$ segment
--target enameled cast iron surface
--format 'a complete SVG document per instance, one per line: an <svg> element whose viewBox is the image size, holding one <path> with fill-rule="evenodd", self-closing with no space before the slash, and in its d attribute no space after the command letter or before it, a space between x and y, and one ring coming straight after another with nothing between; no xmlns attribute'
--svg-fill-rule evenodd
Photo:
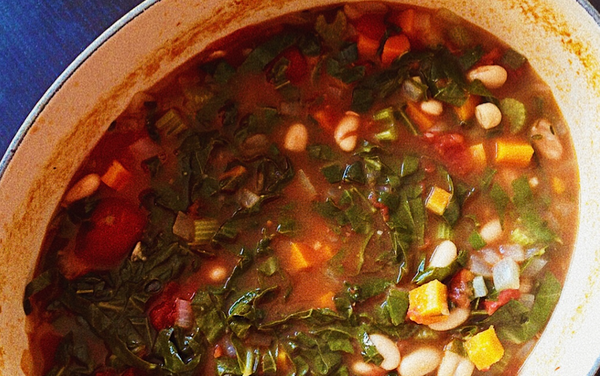
<svg viewBox="0 0 600 376"><path fill-rule="evenodd" d="M49 91L27 120L20 134L17 152L11 160L5 159L0 169L0 281L0 375L29 374L33 356L27 349L26 322L22 307L23 288L31 277L47 224L71 176L110 123L123 110L134 93L144 90L205 47L210 42L244 26L289 12L338 2L333 0L225 0L148 0L108 31L78 59ZM600 325L596 322L600 314L600 200L597 187L600 183L600 163L595 160L600 150L600 27L581 5L572 0L408 0L402 2L435 8L444 6L491 32L528 56L532 65L551 87L571 130L580 169L581 203L578 238L570 269L560 302L542 338L522 370L521 375L592 375L600 353Z"/></svg>

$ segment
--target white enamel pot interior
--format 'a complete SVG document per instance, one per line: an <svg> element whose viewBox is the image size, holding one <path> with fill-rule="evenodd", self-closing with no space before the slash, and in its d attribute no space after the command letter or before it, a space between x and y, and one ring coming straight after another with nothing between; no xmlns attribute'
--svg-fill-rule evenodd
<svg viewBox="0 0 600 376"><path fill-rule="evenodd" d="M285 13L320 5L333 4L336 0L154 0L145 2L119 22L82 54L44 97L27 120L11 148L16 153L5 156L1 166L0 195L0 341L0 375L30 374L32 359L37 356L28 352L26 320L22 308L23 289L32 275L46 227L71 176L111 122L126 106L133 94L146 89L201 50L209 43L242 27ZM573 0L409 0L405 2L428 7L446 7L474 23L490 31L526 55L535 69L550 86L570 128L580 169L581 202L578 237L567 280L559 303L544 334L522 370L521 375L592 375L600 355L600 198L600 165L595 156L600 153L600 28L585 7Z"/></svg>

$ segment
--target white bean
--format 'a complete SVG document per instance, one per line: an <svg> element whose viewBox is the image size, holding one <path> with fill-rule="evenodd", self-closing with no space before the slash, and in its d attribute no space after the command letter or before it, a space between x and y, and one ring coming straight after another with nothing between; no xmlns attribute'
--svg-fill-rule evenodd
<svg viewBox="0 0 600 376"><path fill-rule="evenodd" d="M221 266L215 266L209 271L208 275L209 279L213 282L220 282L224 280L227 275L227 270L225 267Z"/></svg>
<svg viewBox="0 0 600 376"><path fill-rule="evenodd" d="M448 240L444 240L438 245L431 256L429 266L432 267L445 267L449 265L456 259L457 255L457 247L452 241Z"/></svg>
<svg viewBox="0 0 600 376"><path fill-rule="evenodd" d="M441 362L442 354L440 350L430 347L422 347L403 357L400 365L398 371L401 376L423 376L435 370Z"/></svg>
<svg viewBox="0 0 600 376"><path fill-rule="evenodd" d="M439 101L434 99L432 99L425 101L421 102L420 106L422 111L430 115L437 116L441 115L443 112L443 106L442 102Z"/></svg>
<svg viewBox="0 0 600 376"><path fill-rule="evenodd" d="M99 187L101 182L101 177L97 174L93 173L85 176L81 179L74 185L70 189L65 196L63 203L67 205L84 198L90 196L96 192Z"/></svg>
<svg viewBox="0 0 600 376"><path fill-rule="evenodd" d="M491 89L496 89L502 87L507 80L508 75L506 70L502 66L496 65L488 65L484 66L481 66L472 70L467 73L467 77L469 81L480 80L486 88Z"/></svg>
<svg viewBox="0 0 600 376"><path fill-rule="evenodd" d="M553 131L552 124L546 119L540 119L531 127L530 134L532 138L532 143L535 149L545 158L553 160L557 160L561 158L563 153L563 147L560 140Z"/></svg>
<svg viewBox="0 0 600 376"><path fill-rule="evenodd" d="M363 361L358 361L354 363L353 363L351 367L353 373L362 376L372 376L377 374L380 373L381 369L375 365L371 363L367 363Z"/></svg>
<svg viewBox="0 0 600 376"><path fill-rule="evenodd" d="M386 370L392 370L398 367L400 363L401 357L400 351L396 343L386 336L379 334L372 334L368 336L372 342L379 353L383 358L383 360L380 367Z"/></svg>
<svg viewBox="0 0 600 376"><path fill-rule="evenodd" d="M284 141L284 148L290 151L297 152L301 152L305 150L308 142L308 132L305 126L301 123L298 123L291 125L287 132Z"/></svg>
<svg viewBox="0 0 600 376"><path fill-rule="evenodd" d="M452 351L446 350L444 354L443 358L438 369L437 376L454 376L457 368L459 364L462 359L462 357L456 353Z"/></svg>
<svg viewBox="0 0 600 376"><path fill-rule="evenodd" d="M454 376L471 376L475 368L475 366L470 360L466 358L462 358L457 367L455 371Z"/></svg>
<svg viewBox="0 0 600 376"><path fill-rule="evenodd" d="M463 308L457 307L450 311L449 315L442 321L437 322L429 325L429 329L430 328L436 331L447 331L455 328L459 326L465 322L469 318L470 314L470 310L467 308Z"/></svg>
<svg viewBox="0 0 600 376"><path fill-rule="evenodd" d="M501 123L502 118L502 114L500 110L497 106L492 103L488 102L477 105L475 109L475 116L477 120L481 127L487 130L493 128L497 126Z"/></svg>
<svg viewBox="0 0 600 376"><path fill-rule="evenodd" d="M451 351L448 350L444 352L444 356L438 369L437 376L469 376L473 373L474 369L474 364L470 360L459 355Z"/></svg>
<svg viewBox="0 0 600 376"><path fill-rule="evenodd" d="M356 146L358 137L356 133L359 127L360 123L360 119L359 115L353 112L347 112L345 116L341 120L337 126L334 133L334 138L339 147L343 150L349 152L353 150Z"/></svg>
<svg viewBox="0 0 600 376"><path fill-rule="evenodd" d="M483 239L486 243L491 243L497 240L501 237L503 231L501 223L499 219L495 219L488 222L482 226L480 230L480 234Z"/></svg>

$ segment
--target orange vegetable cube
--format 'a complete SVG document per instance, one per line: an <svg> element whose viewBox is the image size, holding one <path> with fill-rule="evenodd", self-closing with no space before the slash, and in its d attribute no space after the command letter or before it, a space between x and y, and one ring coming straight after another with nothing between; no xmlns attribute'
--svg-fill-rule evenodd
<svg viewBox="0 0 600 376"><path fill-rule="evenodd" d="M482 143L481 143L470 146L469 149L468 149L473 161L475 166L479 169L483 169L487 164L487 158L484 146Z"/></svg>
<svg viewBox="0 0 600 376"><path fill-rule="evenodd" d="M331 247L324 245L316 249L304 243L292 242L290 248L290 252L288 260L289 267L291 272L297 272L324 263L333 257L333 253Z"/></svg>
<svg viewBox="0 0 600 376"><path fill-rule="evenodd" d="M401 28L402 32L407 35L412 36L416 33L415 26L415 9L408 9L403 11L396 16L391 21Z"/></svg>
<svg viewBox="0 0 600 376"><path fill-rule="evenodd" d="M120 190L131 180L132 174L126 169L123 166L119 161L113 160L112 164L107 170L101 177L101 181L105 184L111 188L115 190Z"/></svg>
<svg viewBox="0 0 600 376"><path fill-rule="evenodd" d="M438 215L443 215L451 200L452 194L448 192L441 188L434 186L431 190L425 202L426 208L432 212Z"/></svg>
<svg viewBox="0 0 600 376"><path fill-rule="evenodd" d="M360 57L371 58L376 57L379 46L379 41L370 38L362 34L358 34L357 46Z"/></svg>
<svg viewBox="0 0 600 376"><path fill-rule="evenodd" d="M464 347L470 360L472 361L479 370L488 370L491 366L502 358L504 354L504 349L496 334L494 327L490 326L488 329L475 335L464 343Z"/></svg>
<svg viewBox="0 0 600 376"><path fill-rule="evenodd" d="M417 104L412 101L407 102L406 112L409 117L415 122L418 127L420 131L424 132L428 130L435 124L435 120L430 116L423 112Z"/></svg>
<svg viewBox="0 0 600 376"><path fill-rule="evenodd" d="M381 60L384 65L388 65L392 63L397 57L401 56L410 50L410 43L406 35L400 34L401 35L390 36L386 41L384 45L381 57Z"/></svg>
<svg viewBox="0 0 600 376"><path fill-rule="evenodd" d="M455 112L457 116L461 122L465 122L473 118L475 114L475 110L478 104L479 105L481 101L481 97L474 95L469 94L467 99L462 106L458 107L454 107Z"/></svg>
<svg viewBox="0 0 600 376"><path fill-rule="evenodd" d="M441 321L450 314L447 301L447 286L437 280L434 280L414 289L409 292L409 301L408 318L417 323L426 325Z"/></svg>
<svg viewBox="0 0 600 376"><path fill-rule="evenodd" d="M519 167L524 167L528 166L534 153L534 148L527 142L523 141L503 140L501 139L496 141L496 151L495 162L499 164L511 165Z"/></svg>

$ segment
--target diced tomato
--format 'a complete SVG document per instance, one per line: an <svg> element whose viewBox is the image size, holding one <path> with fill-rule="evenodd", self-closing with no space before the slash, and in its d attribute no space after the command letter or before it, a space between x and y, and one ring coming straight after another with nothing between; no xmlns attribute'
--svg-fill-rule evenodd
<svg viewBox="0 0 600 376"><path fill-rule="evenodd" d="M500 292L496 301L490 300L485 300L483 303L484 307L488 314L488 315L492 315L498 309L510 301L514 299L519 299L521 295L520 291L517 289L507 289Z"/></svg>
<svg viewBox="0 0 600 376"><path fill-rule="evenodd" d="M458 133L448 133L438 134L429 132L424 135L425 140L430 142L436 151L442 158L447 165L449 169L458 174L463 175L467 174L473 170L474 166L472 159L472 155L469 153L468 146L463 135Z"/></svg>
<svg viewBox="0 0 600 376"><path fill-rule="evenodd" d="M456 306L464 308L468 307L470 303L473 294L472 289L468 284L473 280L474 276L470 270L466 269L462 269L454 275L449 284L448 291L448 297Z"/></svg>
<svg viewBox="0 0 600 376"><path fill-rule="evenodd" d="M480 60L478 65L489 65L497 63L502 56L502 52L499 48L495 48L483 55L481 59Z"/></svg>
<svg viewBox="0 0 600 376"><path fill-rule="evenodd" d="M83 225L78 233L75 254L83 261L93 269L103 269L113 267L119 264L122 260L133 248L140 239L147 222L147 216L142 209L127 200L115 197L102 199L95 208L89 221Z"/></svg>
<svg viewBox="0 0 600 376"><path fill-rule="evenodd" d="M357 32L371 39L379 42L384 35L386 30L386 26L384 22L384 15L380 14L366 14L354 21L354 26Z"/></svg>
<svg viewBox="0 0 600 376"><path fill-rule="evenodd" d="M288 49L283 53L283 57L287 59L289 63L285 73L288 80L293 84L300 84L308 74L308 65L305 57L301 53L298 48L294 47Z"/></svg>

